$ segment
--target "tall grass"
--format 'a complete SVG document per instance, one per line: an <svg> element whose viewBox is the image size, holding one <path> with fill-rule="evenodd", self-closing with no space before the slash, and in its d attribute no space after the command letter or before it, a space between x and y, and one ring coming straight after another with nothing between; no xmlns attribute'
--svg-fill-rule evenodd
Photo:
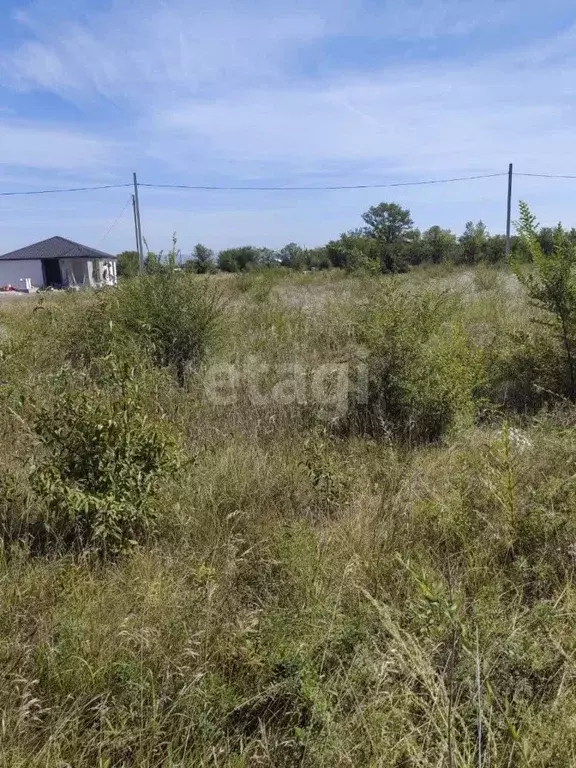
<svg viewBox="0 0 576 768"><path fill-rule="evenodd" d="M0 507L3 541L0 557L0 765L9 767L176 766L381 766L403 768L494 766L571 766L576 764L574 650L576 539L576 411L568 401L561 345L545 326L529 323L533 313L512 274L484 269L481 275L469 270L424 270L397 279L323 274L214 278L225 304L206 326L189 301L205 299L205 278L186 275L167 308L156 276L117 293L52 299L37 310L35 298L0 314L2 329L0 467ZM94 558L92 544L32 546L48 497L39 496L34 472L56 466L65 479L100 504L113 486L115 503L136 499L138 463L122 468L134 453L149 466L137 443L170 434L178 443L183 465L154 475L154 490L140 499L143 527L123 528L130 543ZM345 409L335 415L311 395L314 372L348 365ZM158 333L185 333L197 339L184 370L158 353ZM209 386L215 368L239 373L225 404L216 401ZM306 399L287 397L294 364L304 371ZM69 522L70 508L52 499L50 520ZM122 387L132 403L123 428ZM51 415L39 432L38 409ZM246 381L253 374L259 400ZM99 497L98 478L109 484Z"/></svg>

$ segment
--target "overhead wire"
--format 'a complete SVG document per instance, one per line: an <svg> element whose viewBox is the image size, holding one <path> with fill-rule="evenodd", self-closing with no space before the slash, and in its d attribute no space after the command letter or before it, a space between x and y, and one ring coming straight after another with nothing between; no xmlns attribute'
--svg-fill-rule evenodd
<svg viewBox="0 0 576 768"><path fill-rule="evenodd" d="M126 210L132 201L132 196L130 196L127 201L119 215L98 242L96 247L98 248L101 245L116 226L118 224Z"/></svg>
<svg viewBox="0 0 576 768"><path fill-rule="evenodd" d="M206 185L138 183L139 187L155 189L172 189L210 191L317 191L362 190L406 187L444 184L494 178L508 176L507 171L494 173L438 179L429 179L412 181L343 185L299 185L295 186L263 185ZM132 187L132 183L120 183L103 185L19 191L8 191L0 192L0 197L30 196L37 195L83 192L125 188ZM576 175L562 174L550 174L514 171L514 177L526 177L560 179L576 179Z"/></svg>
<svg viewBox="0 0 576 768"><path fill-rule="evenodd" d="M432 179L416 181L345 185L329 185L273 186L269 185L255 186L248 185L240 186L170 184L138 183L139 187L163 189L182 189L216 191L317 191L374 189L439 184L498 177L508 175L504 172L440 179ZM39 190L0 192L0 196L5 197L10 196L39 195L103 190L132 187L130 183L102 185L87 187L51 188Z"/></svg>
<svg viewBox="0 0 576 768"><path fill-rule="evenodd" d="M120 184L102 185L89 187L59 188L52 188L40 190L3 192L0 192L0 196L4 197L11 196L19 196L38 195L60 193L78 192L113 189L117 188L130 187L133 185L129 183L124 183Z"/></svg>
<svg viewBox="0 0 576 768"><path fill-rule="evenodd" d="M212 191L323 191L346 190L375 189L439 184L498 177L509 175L504 172L463 177L405 182L396 182L376 184L336 185L304 186L227 186L205 185L165 184L139 183L139 186L150 188L181 189Z"/></svg>
<svg viewBox="0 0 576 768"><path fill-rule="evenodd" d="M524 172L514 172L513 176L528 177L540 178L563 179L576 179L576 175L549 174L545 174Z"/></svg>

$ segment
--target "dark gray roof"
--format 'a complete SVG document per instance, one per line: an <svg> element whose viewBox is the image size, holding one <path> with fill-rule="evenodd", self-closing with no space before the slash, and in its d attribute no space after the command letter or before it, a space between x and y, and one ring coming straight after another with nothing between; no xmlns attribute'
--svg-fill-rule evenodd
<svg viewBox="0 0 576 768"><path fill-rule="evenodd" d="M73 258L98 259L112 260L117 258L117 257L83 245L59 236L56 236L28 246L2 255L0 255L0 261L9 260L27 260Z"/></svg>

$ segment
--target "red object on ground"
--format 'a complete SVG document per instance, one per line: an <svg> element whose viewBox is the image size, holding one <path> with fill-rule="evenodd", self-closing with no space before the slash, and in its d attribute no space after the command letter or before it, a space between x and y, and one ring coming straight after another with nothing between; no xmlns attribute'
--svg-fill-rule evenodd
<svg viewBox="0 0 576 768"><path fill-rule="evenodd" d="M0 291L5 292L12 291L16 291L16 288L10 284L0 287Z"/></svg>

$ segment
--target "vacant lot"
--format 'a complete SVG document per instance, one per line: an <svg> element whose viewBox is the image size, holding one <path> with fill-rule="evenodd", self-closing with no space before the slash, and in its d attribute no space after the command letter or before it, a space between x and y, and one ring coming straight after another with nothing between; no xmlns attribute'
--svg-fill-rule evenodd
<svg viewBox="0 0 576 768"><path fill-rule="evenodd" d="M349 276L342 273L289 274L274 269L233 277L158 276L127 282L112 293L40 298L0 305L0 510L3 540L0 569L0 764L4 766L172 766L342 766L359 767L570 766L576 765L576 588L576 408L570 404L562 343L529 304L511 272L484 267L466 271L438 267L397 277Z"/></svg>

